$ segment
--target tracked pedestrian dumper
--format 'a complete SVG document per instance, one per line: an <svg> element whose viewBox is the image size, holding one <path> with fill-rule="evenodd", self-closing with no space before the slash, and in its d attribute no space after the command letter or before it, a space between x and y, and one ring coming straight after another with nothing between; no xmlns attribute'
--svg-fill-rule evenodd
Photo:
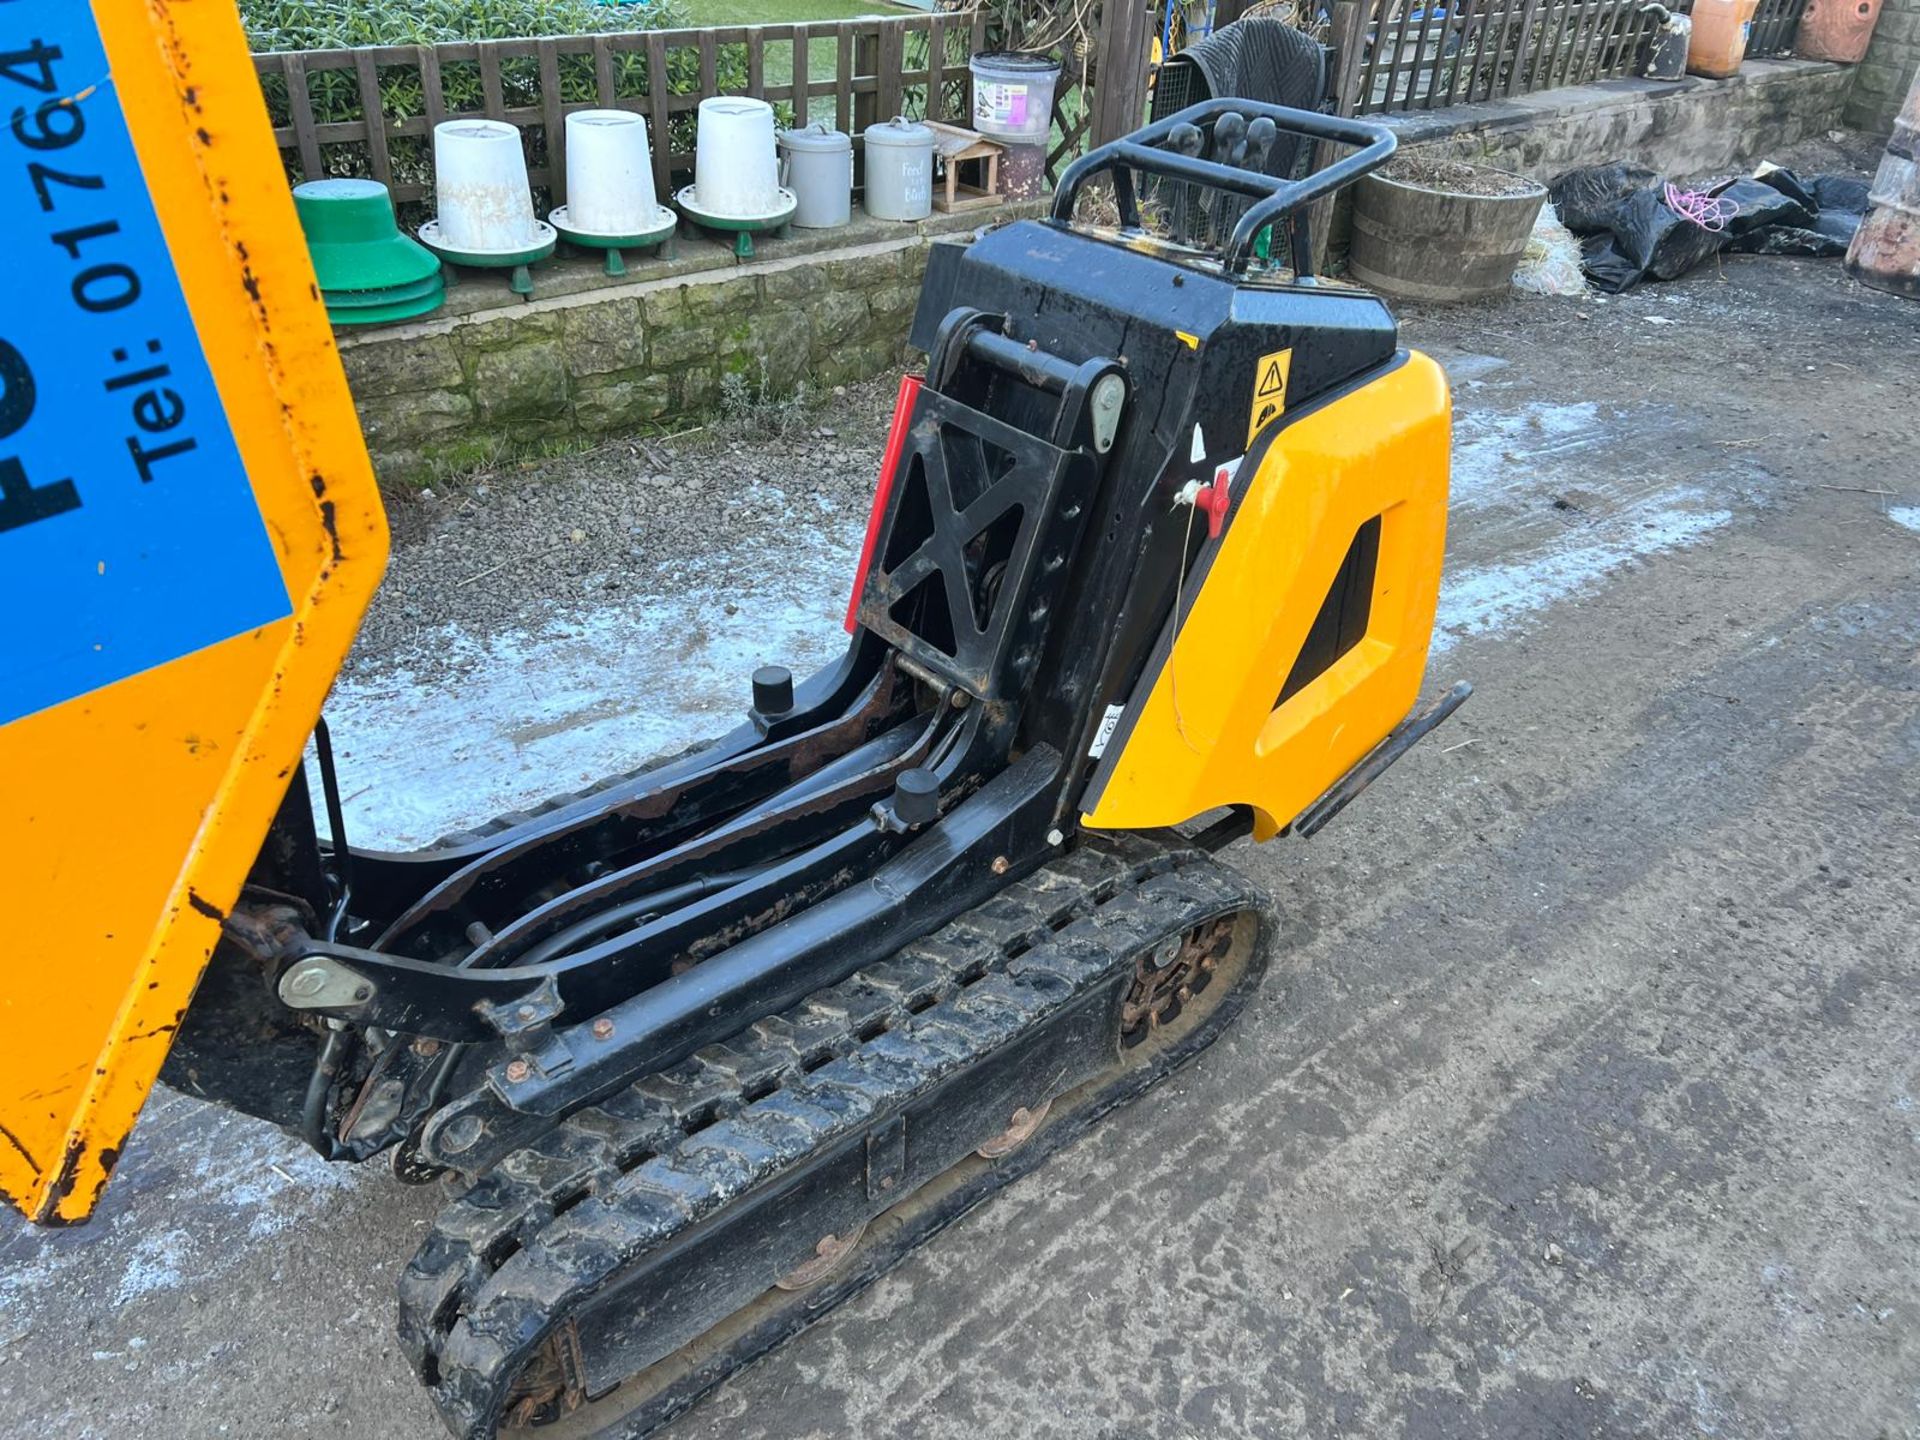
<svg viewBox="0 0 1920 1440"><path fill-rule="evenodd" d="M1377 298L1312 276L1306 207L1388 157L1391 135L1370 124L1230 100L1210 101L1087 155L1064 175L1051 214L933 250L913 334L929 365L902 385L837 664L800 682L773 666L753 674L745 723L707 746L406 855L351 847L320 704L386 556L364 452L339 440L345 394L320 312L291 263L257 258L258 302L217 269L238 238L255 258L298 243L290 209L249 177L271 149L241 91L233 38L180 11L173 56L195 53L205 142L135 126L124 204L149 207L178 256L197 224L223 249L180 267L170 345L212 381L202 463L246 462L206 477L279 571L266 603L119 668L93 658L130 632L110 607L13 673L36 678L1 710L0 761L24 781L4 823L31 915L22 965L68 976L0 1007L0 1189L38 1220L79 1221L91 1210L155 1072L297 1132L335 1161L386 1159L401 1181L445 1181L453 1195L398 1283L403 1348L453 1433L641 1434L866 1283L946 1224L1202 1050L1245 1004L1277 941L1268 899L1212 854L1239 837L1312 832L1465 697L1461 686L1413 720L1434 615L1446 511L1450 401L1438 367L1405 349ZM69 584L103 542L112 462L18 417L42 340L10 334L6 402L40 475L73 474L81 505L0 528L0 571L26 564ZM74 775L143 776L149 805L122 810L131 880L98 914L71 876L108 891ZM1140 198L1177 183L1237 208L1226 241L1207 251L1150 238ZM1230 163L1264 127L1358 147L1305 181L1281 181ZM84 51L85 15L32 0L0 17L9 42ZM177 96L153 55L101 26L124 107ZM232 215L156 183L176 163L183 181L221 171ZM1096 178L1111 188L1120 226L1102 231L1075 218ZM312 733L330 839L321 838L299 753ZM192 576L202 598L245 569L206 564ZM1259 237L1278 232L1293 268L1258 264Z"/></svg>

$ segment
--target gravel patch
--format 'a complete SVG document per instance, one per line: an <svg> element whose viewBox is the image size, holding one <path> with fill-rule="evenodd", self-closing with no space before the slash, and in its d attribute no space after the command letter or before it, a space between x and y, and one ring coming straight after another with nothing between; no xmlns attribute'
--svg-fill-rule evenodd
<svg viewBox="0 0 1920 1440"><path fill-rule="evenodd" d="M649 597L777 575L788 546L825 541L864 527L897 382L883 379L836 389L812 406L786 402L674 437L617 439L587 452L502 466L393 502L393 560L349 662L348 674L402 658L421 682L465 674L465 663L441 643L448 625L483 634L508 629L533 630L588 609L601 611L630 597Z"/></svg>

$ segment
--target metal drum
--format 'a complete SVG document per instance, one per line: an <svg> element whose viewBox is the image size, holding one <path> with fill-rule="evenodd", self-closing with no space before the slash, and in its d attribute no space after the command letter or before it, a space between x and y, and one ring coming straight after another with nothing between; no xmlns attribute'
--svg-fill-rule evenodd
<svg viewBox="0 0 1920 1440"><path fill-rule="evenodd" d="M869 215L877 219L904 221L922 220L931 214L933 158L937 138L928 126L898 116L893 120L869 126L865 131L866 169L865 205Z"/></svg>
<svg viewBox="0 0 1920 1440"><path fill-rule="evenodd" d="M850 223L853 162L851 137L819 121L803 129L780 132L776 140L780 154L782 183L796 196L797 206L791 223L802 228L829 229Z"/></svg>

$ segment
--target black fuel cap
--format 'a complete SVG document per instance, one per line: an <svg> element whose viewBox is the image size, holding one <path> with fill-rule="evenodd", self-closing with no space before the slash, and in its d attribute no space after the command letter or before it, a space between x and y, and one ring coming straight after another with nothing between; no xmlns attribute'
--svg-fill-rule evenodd
<svg viewBox="0 0 1920 1440"><path fill-rule="evenodd" d="M895 816L905 826L913 828L930 823L938 818L939 779L935 772L925 768L913 768L903 772L897 778L893 797Z"/></svg>
<svg viewBox="0 0 1920 1440"><path fill-rule="evenodd" d="M783 715L792 710L794 702L792 673L783 666L764 666L755 670L752 677L753 707L762 716L771 717Z"/></svg>

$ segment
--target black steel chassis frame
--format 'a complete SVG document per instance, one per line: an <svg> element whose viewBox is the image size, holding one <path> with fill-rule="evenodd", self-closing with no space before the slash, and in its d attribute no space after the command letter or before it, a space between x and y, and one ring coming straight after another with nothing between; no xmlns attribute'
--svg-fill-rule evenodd
<svg viewBox="0 0 1920 1440"><path fill-rule="evenodd" d="M254 912L291 905L271 945L256 924L251 946L281 1004L327 1031L304 1112L308 1138L330 1156L358 1159L399 1143L414 1171L479 1173L562 1117L896 951L1031 873L1071 842L1100 704L1136 679L1182 577L1211 542L1165 520L1175 446L1157 417L1176 378L1123 353L1054 354L1010 311L959 307L940 318L844 658L802 685L772 676L742 726L710 746L493 830L408 856L315 845L303 786L287 801L247 899ZM1255 197L1224 255L1228 274L1244 269L1254 234L1388 157L1393 136L1379 126L1246 102L1211 101L1083 158L1063 178L1050 227L1094 245L1071 225L1074 201L1093 174L1112 174L1124 223L1134 217L1131 171L1147 171ZM1205 129L1227 113L1267 116L1284 129L1365 147L1309 181L1284 181L1158 148L1176 123ZM1229 814L1205 832L1209 849L1245 833L1246 817ZM322 749L334 835L342 833L329 751Z"/></svg>

